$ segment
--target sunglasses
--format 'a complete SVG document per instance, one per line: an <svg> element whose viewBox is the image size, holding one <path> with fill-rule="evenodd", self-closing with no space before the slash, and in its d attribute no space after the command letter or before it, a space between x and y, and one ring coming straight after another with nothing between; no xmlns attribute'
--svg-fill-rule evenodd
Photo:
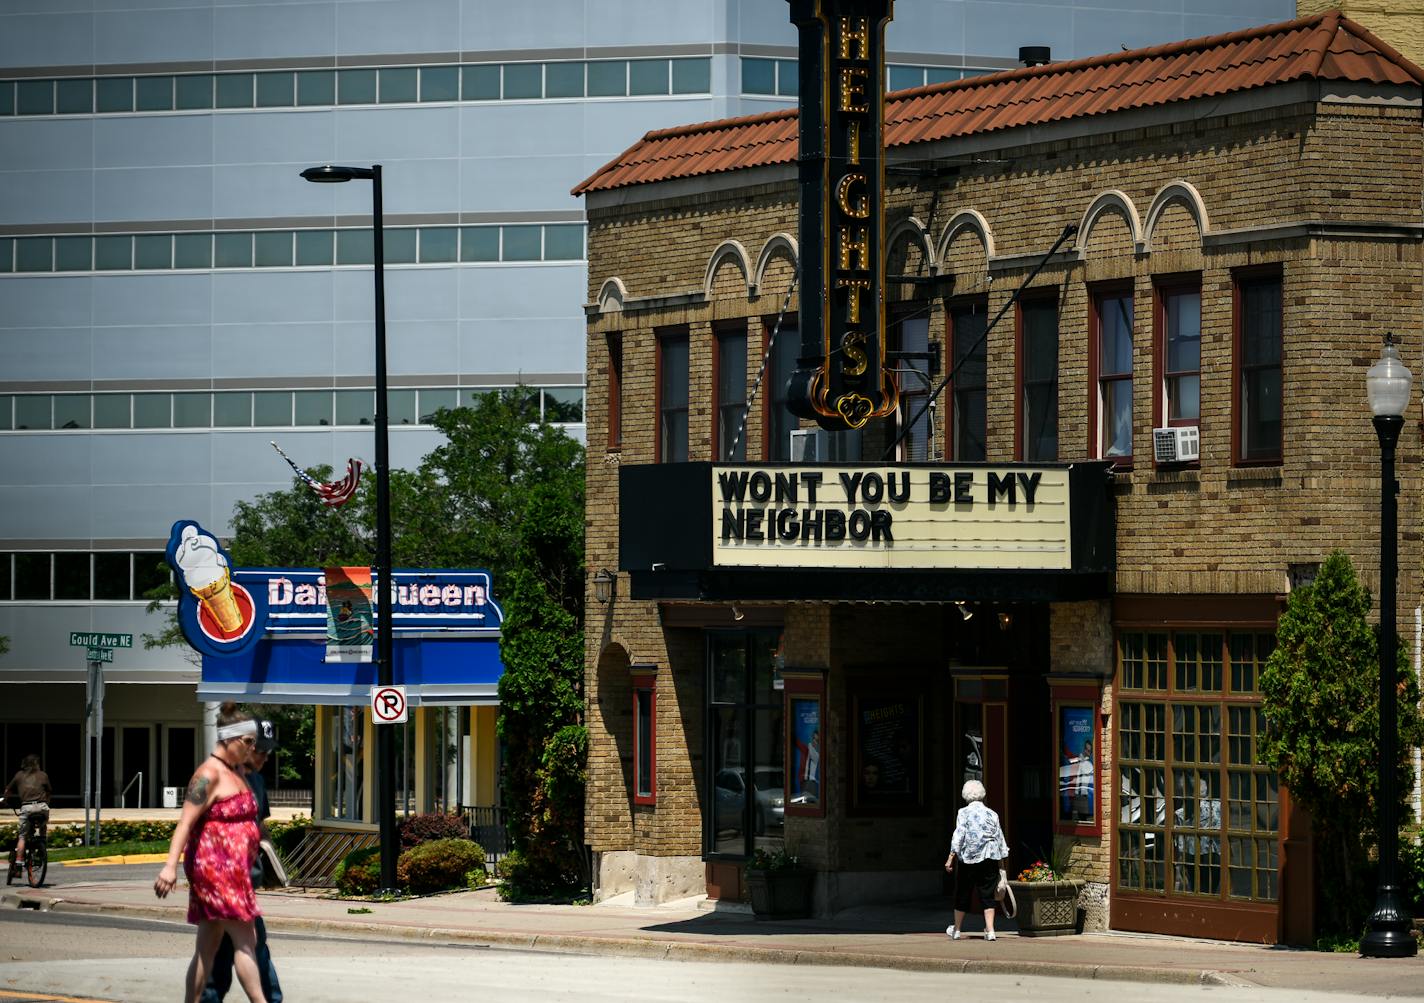
<svg viewBox="0 0 1424 1003"><path fill-rule="evenodd" d="M252 736L241 736L240 741L249 748L255 748L256 744L256 738Z"/></svg>

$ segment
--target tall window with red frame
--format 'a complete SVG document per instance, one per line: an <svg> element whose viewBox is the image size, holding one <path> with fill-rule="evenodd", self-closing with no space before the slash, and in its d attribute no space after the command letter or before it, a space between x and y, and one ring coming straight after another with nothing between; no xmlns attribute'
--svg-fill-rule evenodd
<svg viewBox="0 0 1424 1003"><path fill-rule="evenodd" d="M1019 301L1020 371L1021 375L1020 398L1020 456L1027 461L1055 461L1058 457L1058 311L1056 298L1036 297Z"/></svg>
<svg viewBox="0 0 1424 1003"><path fill-rule="evenodd" d="M800 335L797 316L786 315L777 330L774 317L767 322L766 333L768 339L776 329L774 342L770 345L771 353L765 384L766 416L766 459L772 461L787 461L791 459L790 431L799 427L799 421L788 407L788 381L796 366L796 361L800 353Z"/></svg>
<svg viewBox="0 0 1424 1003"><path fill-rule="evenodd" d="M656 804L656 697L655 676L651 674L635 674L633 678L634 752L634 804Z"/></svg>
<svg viewBox="0 0 1424 1003"><path fill-rule="evenodd" d="M894 363L900 387L900 405L895 417L896 423L895 435L900 435L908 422L914 421L899 449L899 458L904 461L924 461L929 459L933 445L931 441L931 416L925 406L931 388L929 349L929 306L921 301L900 305L892 312L889 342L892 350L907 354ZM859 455L836 458L849 460L860 459Z"/></svg>
<svg viewBox="0 0 1424 1003"><path fill-rule="evenodd" d="M717 427L717 459L723 461L740 461L746 458L745 432L742 427L742 419L745 412L747 391L747 333L745 321L717 329L716 333L717 375L715 383Z"/></svg>
<svg viewBox="0 0 1424 1003"><path fill-rule="evenodd" d="M659 438L659 461L665 463L687 462L688 458L689 352L689 340L685 329L661 334L658 341Z"/></svg>
<svg viewBox="0 0 1424 1003"><path fill-rule="evenodd" d="M1093 401L1096 411L1096 456L1130 464L1133 453L1133 354L1134 298L1131 288L1096 291L1093 296L1092 332L1094 343L1091 350L1097 366Z"/></svg>
<svg viewBox="0 0 1424 1003"><path fill-rule="evenodd" d="M1277 274L1238 279L1235 292L1237 383L1236 413L1237 427L1237 463L1279 463L1282 453L1282 278Z"/></svg>
<svg viewBox="0 0 1424 1003"><path fill-rule="evenodd" d="M622 391L623 377L622 336L619 332L607 335L607 353L608 375L607 398L607 422L608 434L607 449L612 450L621 449L622 429Z"/></svg>
<svg viewBox="0 0 1424 1003"><path fill-rule="evenodd" d="M950 313L951 371L953 375L951 391L952 414L950 427L952 438L952 458L961 461L982 461L986 459L987 425L987 355L984 335L987 327L987 303L982 299L951 305Z"/></svg>
<svg viewBox="0 0 1424 1003"><path fill-rule="evenodd" d="M1158 335L1160 370L1160 416L1168 426L1198 424L1200 419L1201 298L1200 283L1165 286L1158 288Z"/></svg>

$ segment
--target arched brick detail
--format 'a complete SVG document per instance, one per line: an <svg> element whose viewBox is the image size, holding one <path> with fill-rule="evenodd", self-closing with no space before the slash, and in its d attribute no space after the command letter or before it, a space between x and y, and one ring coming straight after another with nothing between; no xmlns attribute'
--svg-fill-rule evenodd
<svg viewBox="0 0 1424 1003"><path fill-rule="evenodd" d="M750 291L753 272L748 253L740 241L729 239L720 244L709 258L704 281L704 295L710 302L714 297L714 282L721 266L729 260L740 270L747 295Z"/></svg>
<svg viewBox="0 0 1424 1003"><path fill-rule="evenodd" d="M799 269L799 249L796 239L787 233L779 232L769 237L759 254L750 290L753 296L761 292L768 268L776 257L782 257L789 261L793 274Z"/></svg>
<svg viewBox="0 0 1424 1003"><path fill-rule="evenodd" d="M941 268L946 260L948 249L957 236L965 230L971 230L977 233L984 248L986 259L992 259L995 254L994 240L992 230L984 216L975 209L965 209L956 213L949 221L938 243L936 250L936 260L941 263Z"/></svg>
<svg viewBox="0 0 1424 1003"><path fill-rule="evenodd" d="M1185 180L1177 179L1166 184L1157 192L1149 209L1145 223L1144 250L1151 252L1156 231L1164 212L1174 204L1181 205L1194 220L1199 238L1210 232L1209 216L1205 203L1197 189Z"/></svg>
<svg viewBox="0 0 1424 1003"><path fill-rule="evenodd" d="M628 298L626 286L621 279L615 276L605 280L600 288L597 300L599 312L603 314L621 312Z"/></svg>
<svg viewBox="0 0 1424 1003"><path fill-rule="evenodd" d="M919 248L924 260L924 268L920 274L931 275L938 271L938 259L925 226L919 218L912 216L902 220L889 230L886 237L886 248L892 253L900 241L907 240Z"/></svg>
<svg viewBox="0 0 1424 1003"><path fill-rule="evenodd" d="M1144 243L1140 217L1130 197L1119 189L1110 189L1099 194L1087 208L1080 222L1075 249L1081 258L1087 250L1095 227L1105 214L1117 215L1124 221L1129 232L1133 250L1141 252Z"/></svg>

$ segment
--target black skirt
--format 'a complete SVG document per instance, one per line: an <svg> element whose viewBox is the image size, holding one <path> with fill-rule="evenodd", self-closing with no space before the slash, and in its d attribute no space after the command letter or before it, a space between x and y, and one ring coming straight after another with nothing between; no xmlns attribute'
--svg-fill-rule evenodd
<svg viewBox="0 0 1424 1003"><path fill-rule="evenodd" d="M995 893L999 878L999 862L991 857L977 863L967 864L962 861L956 861L955 869L955 883L954 906L956 910L965 912L972 911L972 895L975 890L979 891L980 908L995 908Z"/></svg>

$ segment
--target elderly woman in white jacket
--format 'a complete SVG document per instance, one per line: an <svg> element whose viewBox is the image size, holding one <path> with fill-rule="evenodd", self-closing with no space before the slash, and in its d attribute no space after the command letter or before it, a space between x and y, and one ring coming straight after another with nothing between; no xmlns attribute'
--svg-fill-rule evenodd
<svg viewBox="0 0 1424 1003"><path fill-rule="evenodd" d="M962 796L967 805L958 812L945 869L955 876L954 923L946 929L947 936L955 940L960 939L964 915L970 908L973 890L977 888L984 908L986 940L996 941L994 926L996 889L1008 886L1006 869L1008 850L997 814L985 805L986 790L981 782L971 779L963 785Z"/></svg>

